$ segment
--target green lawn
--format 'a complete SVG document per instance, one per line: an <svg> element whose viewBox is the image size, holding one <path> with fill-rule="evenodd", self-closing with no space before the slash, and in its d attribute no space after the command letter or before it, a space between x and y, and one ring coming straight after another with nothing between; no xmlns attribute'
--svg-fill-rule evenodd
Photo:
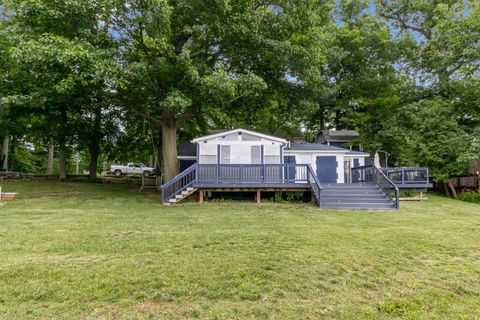
<svg viewBox="0 0 480 320"><path fill-rule="evenodd" d="M478 319L480 312L480 205L431 196L423 203L402 203L400 211L324 211L308 205L239 203L235 202L196 204L162 207L157 196L139 193L122 186L48 182L2 182L5 191L20 191L20 199L0 203L0 319L182 319L186 318L213 319L388 319L399 318L430 319L434 318Z"/></svg>

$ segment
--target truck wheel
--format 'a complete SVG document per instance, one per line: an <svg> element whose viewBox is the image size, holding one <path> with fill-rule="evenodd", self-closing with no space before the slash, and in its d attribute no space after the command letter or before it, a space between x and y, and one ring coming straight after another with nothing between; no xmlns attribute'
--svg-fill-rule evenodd
<svg viewBox="0 0 480 320"><path fill-rule="evenodd" d="M150 171L145 171L144 170L143 175L146 177L150 176Z"/></svg>
<svg viewBox="0 0 480 320"><path fill-rule="evenodd" d="M121 176L122 174L121 170L117 169L118 170L114 170L116 171L114 172L116 176Z"/></svg>

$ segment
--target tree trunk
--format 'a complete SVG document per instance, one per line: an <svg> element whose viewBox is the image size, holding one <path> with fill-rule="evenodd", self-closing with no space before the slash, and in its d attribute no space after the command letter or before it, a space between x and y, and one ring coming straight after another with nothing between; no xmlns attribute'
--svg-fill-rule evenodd
<svg viewBox="0 0 480 320"><path fill-rule="evenodd" d="M336 110L335 113L335 129L338 130L342 130L341 119L342 116L340 111L338 110Z"/></svg>
<svg viewBox="0 0 480 320"><path fill-rule="evenodd" d="M5 171L8 171L8 164L9 146L9 137L7 136L5 136L3 140L2 149L2 156L5 156L2 169Z"/></svg>
<svg viewBox="0 0 480 320"><path fill-rule="evenodd" d="M89 150L90 154L89 173L89 179L96 179L97 177L98 158L100 149L98 141L96 142L92 142L92 144Z"/></svg>
<svg viewBox="0 0 480 320"><path fill-rule="evenodd" d="M176 142L177 126L176 121L174 117L164 116L162 123L162 145L163 171L163 178L165 183L170 180L178 174L177 157L177 149Z"/></svg>
<svg viewBox="0 0 480 320"><path fill-rule="evenodd" d="M454 199L458 199L458 196L456 191L451 181L452 180L449 180L448 185L449 189L450 188L452 195Z"/></svg>
<svg viewBox="0 0 480 320"><path fill-rule="evenodd" d="M95 111L95 116L93 132L89 150L90 154L89 175L89 179L97 179L97 173L98 159L100 152L100 142L102 134L101 131L101 108L97 107Z"/></svg>
<svg viewBox="0 0 480 320"><path fill-rule="evenodd" d="M162 136L160 131L159 136L159 138L157 148L157 153L155 161L155 165L154 167L156 168L157 174L161 176L163 172L162 171L163 165L162 140Z"/></svg>
<svg viewBox="0 0 480 320"><path fill-rule="evenodd" d="M448 189L447 183L446 182L442 182L444 189L445 195L448 197L450 197L450 193Z"/></svg>
<svg viewBox="0 0 480 320"><path fill-rule="evenodd" d="M61 107L60 110L60 129L58 141L59 141L59 179L61 180L65 180L66 178L66 131L67 115L67 111L65 107Z"/></svg>
<svg viewBox="0 0 480 320"><path fill-rule="evenodd" d="M59 179L61 180L65 180L66 178L66 156L65 145L61 145L59 149Z"/></svg>
<svg viewBox="0 0 480 320"><path fill-rule="evenodd" d="M47 175L52 175L53 173L53 169L54 151L54 140L51 138L50 137L49 144L48 154L47 169Z"/></svg>
<svg viewBox="0 0 480 320"><path fill-rule="evenodd" d="M323 107L321 107L320 116L320 130L326 130L325 117L325 108Z"/></svg>
<svg viewBox="0 0 480 320"><path fill-rule="evenodd" d="M438 80L439 78L439 84L440 94L445 97L449 97L449 88L450 78L448 73L446 69L439 69L441 70L437 70Z"/></svg>

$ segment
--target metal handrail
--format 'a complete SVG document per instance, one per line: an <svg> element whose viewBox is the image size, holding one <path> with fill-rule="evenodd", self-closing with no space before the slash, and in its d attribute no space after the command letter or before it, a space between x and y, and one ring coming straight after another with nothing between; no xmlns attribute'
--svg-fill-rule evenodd
<svg viewBox="0 0 480 320"><path fill-rule="evenodd" d="M195 183L196 179L196 174L197 164L194 164L188 168L175 177L164 184L160 187L162 203L164 203L170 199L174 197Z"/></svg>
<svg viewBox="0 0 480 320"><path fill-rule="evenodd" d="M320 195L321 191L323 188L317 176L313 170L312 166L309 164L307 165L308 171L308 177L307 175L308 182L309 182L312 189L312 191L317 199L318 203L318 206L320 206ZM309 180L311 176L313 178L313 182Z"/></svg>
<svg viewBox="0 0 480 320"><path fill-rule="evenodd" d="M397 209L399 208L399 190L397 186L384 174L382 170L381 170L377 167L373 165L372 169L377 172L377 185L379 185L383 192L394 202L396 210ZM383 177L388 184L395 190L395 199L393 199L391 195L389 190L388 190L380 183L378 173L383 176Z"/></svg>

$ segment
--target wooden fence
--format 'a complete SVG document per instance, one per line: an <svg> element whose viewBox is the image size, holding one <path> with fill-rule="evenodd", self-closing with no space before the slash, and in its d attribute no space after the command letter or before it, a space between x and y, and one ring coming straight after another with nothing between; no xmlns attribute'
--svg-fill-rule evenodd
<svg viewBox="0 0 480 320"><path fill-rule="evenodd" d="M454 188L479 188L479 177L475 175L476 176L473 176L455 177L451 179L451 182Z"/></svg>

